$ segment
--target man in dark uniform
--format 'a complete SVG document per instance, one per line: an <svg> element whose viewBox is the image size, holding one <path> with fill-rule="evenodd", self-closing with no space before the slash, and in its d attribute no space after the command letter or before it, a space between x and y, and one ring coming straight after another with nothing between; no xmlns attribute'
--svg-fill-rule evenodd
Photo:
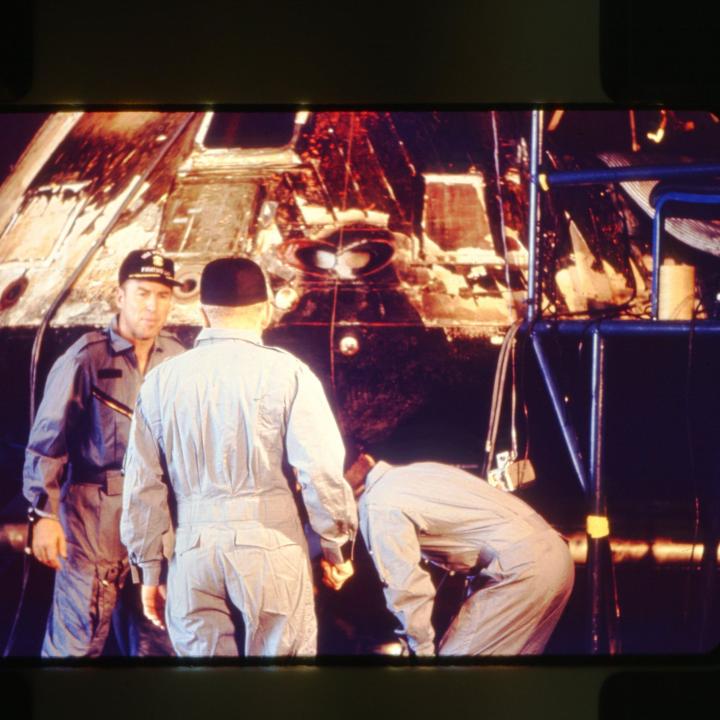
<svg viewBox="0 0 720 720"><path fill-rule="evenodd" d="M134 405L145 372L184 350L177 338L161 331L171 306L174 277L174 262L151 250L135 250L126 257L120 268L116 300L119 311L105 330L86 333L55 362L48 377L43 398L30 433L24 467L24 493L35 516L32 545L33 556L56 571L53 600L41 653L43 657L98 656L103 652L112 623L121 646L127 632L130 648L120 648L134 655L174 654L166 634L142 617L136 588L126 581L129 569L127 552L120 539L119 526L123 480L121 472Z"/></svg>
<svg viewBox="0 0 720 720"><path fill-rule="evenodd" d="M357 495L361 533L384 587L387 605L402 625L401 636L412 654L430 656L435 654L456 656L541 654L566 605L573 586L574 567L567 545L545 520L523 501L456 467L434 462L419 462L397 467L362 454L345 475ZM445 634L436 645L431 618L436 591L430 576L421 561L432 562L449 571L467 574L467 595ZM326 567L324 583L338 590L344 581Z"/></svg>

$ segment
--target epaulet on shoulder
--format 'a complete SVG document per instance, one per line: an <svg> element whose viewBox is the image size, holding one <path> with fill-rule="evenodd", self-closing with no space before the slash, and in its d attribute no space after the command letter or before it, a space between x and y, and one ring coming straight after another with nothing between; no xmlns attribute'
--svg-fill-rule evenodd
<svg viewBox="0 0 720 720"><path fill-rule="evenodd" d="M91 331L84 334L73 343L68 350L68 352L78 352L89 346L99 343L107 341L107 334L99 329L94 331Z"/></svg>

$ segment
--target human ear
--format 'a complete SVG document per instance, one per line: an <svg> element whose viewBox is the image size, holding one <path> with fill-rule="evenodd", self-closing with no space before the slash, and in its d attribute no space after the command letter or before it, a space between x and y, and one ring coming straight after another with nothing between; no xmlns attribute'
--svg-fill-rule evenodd
<svg viewBox="0 0 720 720"><path fill-rule="evenodd" d="M263 319L262 324L262 328L264 329L268 328L271 323L272 319L273 311L272 303L268 300L265 304Z"/></svg>
<svg viewBox="0 0 720 720"><path fill-rule="evenodd" d="M202 317L203 323L203 327L210 327L211 325L209 318L203 307L201 305L200 309L200 313Z"/></svg>

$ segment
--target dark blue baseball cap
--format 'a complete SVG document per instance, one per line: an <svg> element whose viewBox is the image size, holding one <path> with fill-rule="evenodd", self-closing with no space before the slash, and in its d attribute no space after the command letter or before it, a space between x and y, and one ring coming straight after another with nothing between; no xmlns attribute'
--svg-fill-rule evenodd
<svg viewBox="0 0 720 720"><path fill-rule="evenodd" d="M118 277L120 286L128 279L145 280L162 283L170 287L182 285L174 279L174 262L170 259L153 250L147 249L138 249L130 252L123 261L120 267Z"/></svg>
<svg viewBox="0 0 720 720"><path fill-rule="evenodd" d="M250 259L239 257L228 257L214 260L207 264L203 270L200 283L200 300L202 304L207 305L237 307L251 305L268 300L268 293L265 277L260 267Z"/></svg>

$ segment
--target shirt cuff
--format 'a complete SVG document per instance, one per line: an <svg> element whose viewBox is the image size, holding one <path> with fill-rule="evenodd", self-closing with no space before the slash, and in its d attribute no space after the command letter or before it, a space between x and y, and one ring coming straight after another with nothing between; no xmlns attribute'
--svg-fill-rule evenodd
<svg viewBox="0 0 720 720"><path fill-rule="evenodd" d="M161 561L157 560L140 563L137 566L140 572L141 582L144 585L156 586L161 584Z"/></svg>
<svg viewBox="0 0 720 720"><path fill-rule="evenodd" d="M40 517L47 517L57 519L59 512L59 493L55 492L49 493L41 491L28 498L36 514Z"/></svg>

